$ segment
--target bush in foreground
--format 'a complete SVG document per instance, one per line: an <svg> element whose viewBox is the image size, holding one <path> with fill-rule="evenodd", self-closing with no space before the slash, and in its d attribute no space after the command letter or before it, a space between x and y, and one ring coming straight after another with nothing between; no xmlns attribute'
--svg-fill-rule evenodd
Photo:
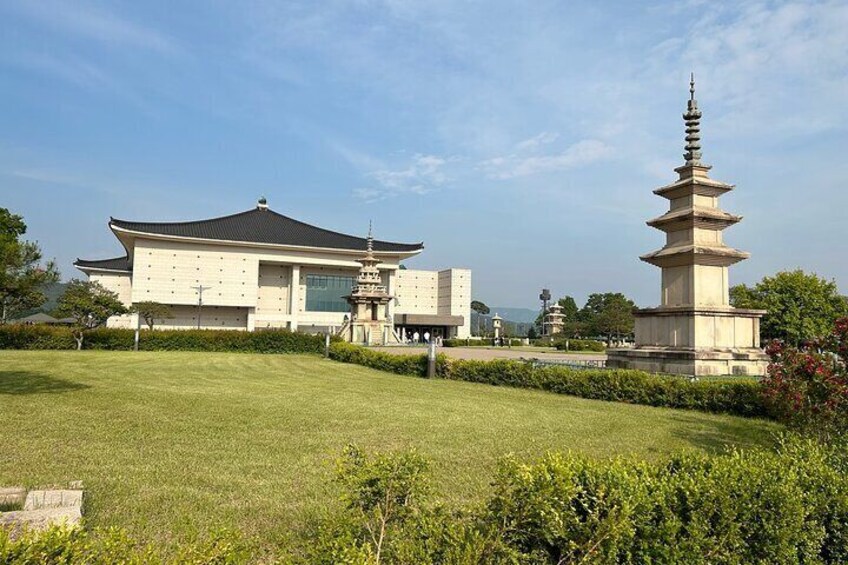
<svg viewBox="0 0 848 565"><path fill-rule="evenodd" d="M623 459L599 462L572 455L550 454L534 465L505 460L493 485L494 493L482 508L450 512L427 495L423 461L414 454L377 455L370 459L358 452L341 467L344 507L323 521L310 535L307 563L591 563L595 564L762 563L844 563L848 557L848 484L844 478L848 459L843 448L822 445L810 440L790 437L775 452L759 449L720 456L682 455L657 464ZM389 507L394 508L393 519L384 519Z"/></svg>

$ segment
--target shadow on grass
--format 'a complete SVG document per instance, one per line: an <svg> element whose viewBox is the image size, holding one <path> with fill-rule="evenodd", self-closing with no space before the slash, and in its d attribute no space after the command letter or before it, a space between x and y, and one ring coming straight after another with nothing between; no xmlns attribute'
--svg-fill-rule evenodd
<svg viewBox="0 0 848 565"><path fill-rule="evenodd" d="M776 434L779 430L767 421L756 419L745 419L741 418L730 421L714 421L706 422L694 414L691 416L677 415L671 418L680 425L673 435L686 441L693 446L712 454L724 453L731 447L749 448L754 447L768 447L774 444Z"/></svg>
<svg viewBox="0 0 848 565"><path fill-rule="evenodd" d="M38 373L26 371L0 371L0 395L19 395L68 392L90 388L90 386Z"/></svg>

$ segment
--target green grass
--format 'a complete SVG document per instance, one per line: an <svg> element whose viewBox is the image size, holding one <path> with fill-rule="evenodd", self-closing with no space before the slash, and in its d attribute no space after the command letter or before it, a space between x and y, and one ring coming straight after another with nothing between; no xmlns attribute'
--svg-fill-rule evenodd
<svg viewBox="0 0 848 565"><path fill-rule="evenodd" d="M549 450L571 450L599 457L628 454L651 459L681 448L715 452L729 445L768 444L778 426L764 421L580 399L534 391L393 375L307 356L191 353L71 352L0 352L0 486L61 484L80 478L87 488L86 515L91 525L119 525L141 538L172 545L212 526L229 526L259 537L264 548L283 545L308 517L337 500L331 481L333 461L351 441L370 451L415 447L433 461L433 479L442 498L455 505L475 501L485 496L498 459L511 452L522 458L533 458Z"/></svg>

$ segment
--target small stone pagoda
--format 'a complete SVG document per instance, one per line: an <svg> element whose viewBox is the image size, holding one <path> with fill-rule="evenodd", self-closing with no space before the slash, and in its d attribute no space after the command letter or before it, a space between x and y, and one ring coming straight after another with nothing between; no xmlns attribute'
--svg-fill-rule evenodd
<svg viewBox="0 0 848 565"><path fill-rule="evenodd" d="M563 308L557 303L550 306L544 320L544 335L555 335L563 332L565 315L563 313Z"/></svg>
<svg viewBox="0 0 848 565"><path fill-rule="evenodd" d="M607 366L624 367L656 372L691 375L764 375L768 359L760 348L759 325L764 311L736 309L729 305L728 267L749 257L748 253L726 246L722 238L722 231L743 219L720 209L718 198L735 187L708 177L710 166L701 162L700 126L701 113L694 95L694 78L691 79L687 111L683 115L686 126L685 164L675 170L680 176L675 183L656 189L654 193L670 201L670 211L646 223L666 234L666 245L661 249L639 258L662 269L661 305L656 308L636 310L635 348L609 350Z"/></svg>
<svg viewBox="0 0 848 565"><path fill-rule="evenodd" d="M350 295L344 297L350 305L350 318L342 328L340 334L348 342L367 345L383 345L399 343L394 331L392 322L388 317L386 306L392 299L383 283L378 265L382 262L374 256L372 231L370 224L367 239L366 255L357 261L362 265Z"/></svg>

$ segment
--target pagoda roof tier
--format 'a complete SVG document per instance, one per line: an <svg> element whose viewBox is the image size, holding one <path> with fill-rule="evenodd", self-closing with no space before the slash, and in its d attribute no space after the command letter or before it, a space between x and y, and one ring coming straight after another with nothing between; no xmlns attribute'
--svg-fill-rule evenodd
<svg viewBox="0 0 848 565"><path fill-rule="evenodd" d="M666 247L654 252L640 256L641 260L659 267L671 267L691 265L722 266L729 266L748 258L751 254L726 246L711 246L691 244L676 246Z"/></svg>
<svg viewBox="0 0 848 565"><path fill-rule="evenodd" d="M146 222L130 221L112 218L109 224L113 231L141 235L150 235L175 239L208 240L246 244L272 245L354 251L365 251L367 246L366 238L349 235L306 224L273 211L264 206L231 215L202 220L179 222ZM423 243L400 243L374 240L373 245L374 252L412 254L420 252L423 248Z"/></svg>
<svg viewBox="0 0 848 565"><path fill-rule="evenodd" d="M724 211L716 208L699 206L691 206L673 210L647 222L647 225L665 232L670 232L694 228L722 230L741 221L742 217Z"/></svg>
<svg viewBox="0 0 848 565"><path fill-rule="evenodd" d="M653 193L657 195L671 200L694 194L698 195L711 197L720 196L734 189L735 185L730 184L715 180L703 175L684 176L682 175L680 179L671 184L663 186L654 190Z"/></svg>

